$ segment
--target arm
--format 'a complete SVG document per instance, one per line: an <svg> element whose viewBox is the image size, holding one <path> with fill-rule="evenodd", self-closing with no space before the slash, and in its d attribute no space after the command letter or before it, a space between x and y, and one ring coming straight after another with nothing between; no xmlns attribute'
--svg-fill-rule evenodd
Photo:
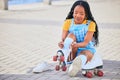
<svg viewBox="0 0 120 80"><path fill-rule="evenodd" d="M64 41L68 34L68 32L71 22L71 20L66 20L63 25L63 29L62 33L61 40L58 44L58 45L61 49L64 45L63 46Z"/></svg>
<svg viewBox="0 0 120 80"><path fill-rule="evenodd" d="M68 34L68 31L63 30L62 33L62 40L64 43L64 41Z"/></svg>
<svg viewBox="0 0 120 80"><path fill-rule="evenodd" d="M94 32L92 31L88 31L85 37L83 42L79 43L73 44L73 47L78 47L76 48L82 47L86 47L91 40L92 40Z"/></svg>
<svg viewBox="0 0 120 80"><path fill-rule="evenodd" d="M63 46L64 42L64 41L68 34L68 31L63 30L62 34L62 38L60 42L58 44L59 47L62 48L63 48L64 44Z"/></svg>
<svg viewBox="0 0 120 80"><path fill-rule="evenodd" d="M74 47L78 47L76 48L82 47L86 47L91 40L92 40L93 36L94 33L96 29L95 30L96 26L95 22L92 21L89 25L87 34L86 35L83 42L75 44Z"/></svg>

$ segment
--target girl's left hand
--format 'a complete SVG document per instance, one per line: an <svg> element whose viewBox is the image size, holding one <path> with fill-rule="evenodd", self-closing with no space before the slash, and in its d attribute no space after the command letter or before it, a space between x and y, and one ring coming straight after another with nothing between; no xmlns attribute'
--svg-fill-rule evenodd
<svg viewBox="0 0 120 80"><path fill-rule="evenodd" d="M71 44L72 49L73 48L78 48L78 43L74 42Z"/></svg>

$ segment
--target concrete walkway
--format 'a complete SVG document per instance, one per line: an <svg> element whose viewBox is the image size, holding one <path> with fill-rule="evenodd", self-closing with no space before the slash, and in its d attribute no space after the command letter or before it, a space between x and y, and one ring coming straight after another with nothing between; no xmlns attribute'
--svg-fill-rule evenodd
<svg viewBox="0 0 120 80"><path fill-rule="evenodd" d="M110 0L102 1L104 0L91 0L89 1L91 8L91 9L95 18L98 23L100 35L100 43L98 47L96 48L98 53L101 55L104 61L104 75L103 77L99 77L95 76L91 79L86 78L80 74L82 73L80 72L78 73L76 77L68 77L67 72L57 71L54 70L55 66L57 63L52 61L52 56L56 54L56 51L60 48L58 48L57 44L60 40L62 25L65 18L72 4L72 0L71 2L62 4L63 2L58 3L54 2L52 6L43 5L37 6L40 4L22 5L21 8L17 6L10 6L8 11L0 11L0 80L120 80L120 14L119 16L120 10L120 1L116 0L113 2ZM43 61L49 62L48 63L50 67L50 70L45 72L36 74L32 73L32 70L37 64L42 62Z"/></svg>

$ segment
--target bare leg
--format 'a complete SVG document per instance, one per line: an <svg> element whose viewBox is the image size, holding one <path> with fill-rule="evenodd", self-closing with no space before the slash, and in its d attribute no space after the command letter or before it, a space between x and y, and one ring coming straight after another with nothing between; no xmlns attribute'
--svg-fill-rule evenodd
<svg viewBox="0 0 120 80"><path fill-rule="evenodd" d="M88 61L92 61L91 60L93 56L93 55L89 50L85 50L81 52L80 55L85 55L87 57L87 61L86 64Z"/></svg>

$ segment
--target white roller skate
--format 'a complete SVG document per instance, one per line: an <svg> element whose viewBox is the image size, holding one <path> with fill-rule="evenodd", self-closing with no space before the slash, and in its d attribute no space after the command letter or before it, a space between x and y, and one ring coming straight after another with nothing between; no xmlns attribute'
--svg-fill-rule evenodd
<svg viewBox="0 0 120 80"><path fill-rule="evenodd" d="M80 71L83 66L83 64L84 66L87 60L87 57L84 55L80 55L78 56L74 59L72 64L70 66L68 71L68 75L72 77L76 76L76 74Z"/></svg>
<svg viewBox="0 0 120 80"><path fill-rule="evenodd" d="M53 61L58 61L59 62L58 66L57 64L55 68L57 72L58 71L61 69L63 70L61 71L66 71L67 69L66 65L65 60L64 54L62 50L58 50L57 53L57 55L53 56Z"/></svg>
<svg viewBox="0 0 120 80"><path fill-rule="evenodd" d="M73 61L73 62L70 66L68 71L68 75L71 77L77 76L76 75L79 71L81 68L81 60L80 56L77 56Z"/></svg>
<svg viewBox="0 0 120 80"><path fill-rule="evenodd" d="M82 67L82 74L86 77L91 78L95 75L100 76L98 77L102 77L104 74L102 70L103 66L103 62L100 56L96 53L95 53L91 61L84 65L84 67Z"/></svg>

